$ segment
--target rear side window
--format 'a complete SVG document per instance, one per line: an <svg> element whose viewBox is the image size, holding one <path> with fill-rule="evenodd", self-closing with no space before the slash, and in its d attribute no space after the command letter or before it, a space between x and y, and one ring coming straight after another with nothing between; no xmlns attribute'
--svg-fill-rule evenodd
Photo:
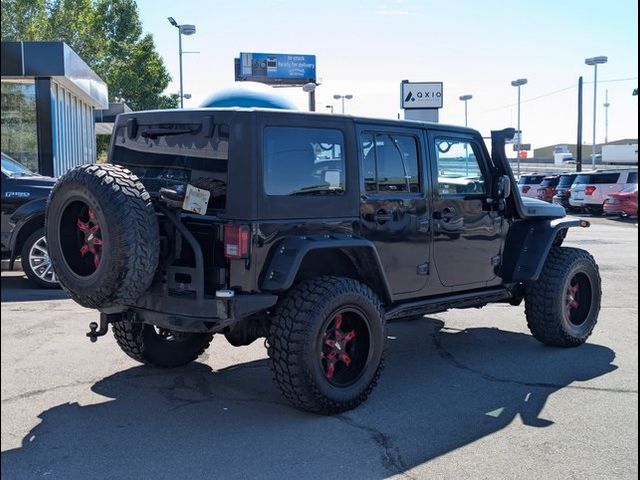
<svg viewBox="0 0 640 480"><path fill-rule="evenodd" d="M264 132L264 188L267 195L276 196L301 195L333 195L345 193L345 174L344 141L342 132L338 130L314 128L276 127L267 127Z"/></svg>
<svg viewBox="0 0 640 480"><path fill-rule="evenodd" d="M581 185L593 183L593 175L587 174L581 174L583 175L578 175L574 183L574 184L579 185Z"/></svg>
<svg viewBox="0 0 640 480"><path fill-rule="evenodd" d="M408 135L366 133L361 136L361 147L363 158L363 173L366 192L386 194L401 193L420 193L420 187L418 161L418 148L416 139Z"/></svg>
<svg viewBox="0 0 640 480"><path fill-rule="evenodd" d="M638 183L638 172L630 172L628 176L627 183L631 183L636 184Z"/></svg>
<svg viewBox="0 0 640 480"><path fill-rule="evenodd" d="M597 174L593 176L593 182L591 183L598 184L613 184L618 183L620 177L620 173L608 173L604 174Z"/></svg>

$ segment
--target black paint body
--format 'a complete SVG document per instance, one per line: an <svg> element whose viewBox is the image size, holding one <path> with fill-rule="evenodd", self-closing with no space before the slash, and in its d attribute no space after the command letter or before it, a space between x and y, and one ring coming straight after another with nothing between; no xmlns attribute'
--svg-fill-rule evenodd
<svg viewBox="0 0 640 480"><path fill-rule="evenodd" d="M535 277L558 233L579 222L564 218L563 208L521 199L504 153L504 142L510 132L495 132L492 159L478 131L466 128L417 122L384 120L258 109L203 109L129 113L117 117L108 161L126 166L139 175L152 195L157 194L157 179L143 173L151 166L173 167L186 172L185 183L194 180L196 168L227 182L225 206L202 215L180 212L177 217L194 233L204 254L204 296L213 300L218 289L233 289L235 297L217 303L215 313L202 311L202 303L180 300L182 315L165 313L176 309L171 293L157 285L136 305L124 306L150 323L164 323L174 328L189 329L189 317L210 318L211 332L243 317L268 309L297 281L312 276L328 274L354 277L374 288L388 310L397 314L405 306L419 312L471 306L517 298L521 282ZM272 196L265 194L263 149L265 128L277 126L338 129L344 138L345 187L342 195ZM421 192L366 193L362 170L363 155L359 146L360 133L369 131L410 136L417 141ZM487 187L485 194L438 196L434 135L473 143L481 153L478 159ZM223 224L248 225L251 233L250 251L247 259L229 260L223 256ZM182 267L193 265L192 257L169 227L161 230L169 250L178 251ZM493 182L502 176L509 176L512 194L507 199L499 198ZM160 128L186 131L161 140L149 135ZM535 237L535 259L520 247ZM162 267L171 278L173 266L165 262ZM255 308L251 308L251 296L261 294ZM175 147L175 155L157 155L169 152ZM198 152L191 158L189 150Z"/></svg>

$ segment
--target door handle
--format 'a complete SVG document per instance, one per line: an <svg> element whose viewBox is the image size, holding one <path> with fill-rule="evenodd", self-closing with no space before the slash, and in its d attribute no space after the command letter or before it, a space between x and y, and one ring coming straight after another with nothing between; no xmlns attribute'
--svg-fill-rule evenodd
<svg viewBox="0 0 640 480"><path fill-rule="evenodd" d="M373 215L373 220L378 223L382 224L393 220L393 214L385 211L386 210L380 210Z"/></svg>

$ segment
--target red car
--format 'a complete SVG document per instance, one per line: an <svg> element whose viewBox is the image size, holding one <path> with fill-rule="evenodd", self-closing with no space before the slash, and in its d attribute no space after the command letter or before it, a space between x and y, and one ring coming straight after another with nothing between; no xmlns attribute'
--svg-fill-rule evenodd
<svg viewBox="0 0 640 480"><path fill-rule="evenodd" d="M620 192L609 194L604 206L604 210L605 214L615 215L634 216L638 216L638 185L636 184L625 189Z"/></svg>
<svg viewBox="0 0 640 480"><path fill-rule="evenodd" d="M551 203L556 193L557 187L560 181L560 175L552 175L544 178L537 190L537 198L544 201Z"/></svg>

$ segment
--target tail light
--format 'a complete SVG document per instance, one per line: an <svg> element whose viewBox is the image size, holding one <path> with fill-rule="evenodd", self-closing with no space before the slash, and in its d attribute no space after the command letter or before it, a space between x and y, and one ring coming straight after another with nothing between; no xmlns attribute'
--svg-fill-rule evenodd
<svg viewBox="0 0 640 480"><path fill-rule="evenodd" d="M229 224L224 225L224 254L227 259L239 259L248 258L250 239L250 230L248 226L245 225Z"/></svg>
<svg viewBox="0 0 640 480"><path fill-rule="evenodd" d="M531 188L530 186L526 186L526 185L522 187L523 193L525 193L525 194L529 192Z"/></svg>
<svg viewBox="0 0 640 480"><path fill-rule="evenodd" d="M585 193L587 196L591 196L596 191L596 187L594 186L587 186L585 189Z"/></svg>

